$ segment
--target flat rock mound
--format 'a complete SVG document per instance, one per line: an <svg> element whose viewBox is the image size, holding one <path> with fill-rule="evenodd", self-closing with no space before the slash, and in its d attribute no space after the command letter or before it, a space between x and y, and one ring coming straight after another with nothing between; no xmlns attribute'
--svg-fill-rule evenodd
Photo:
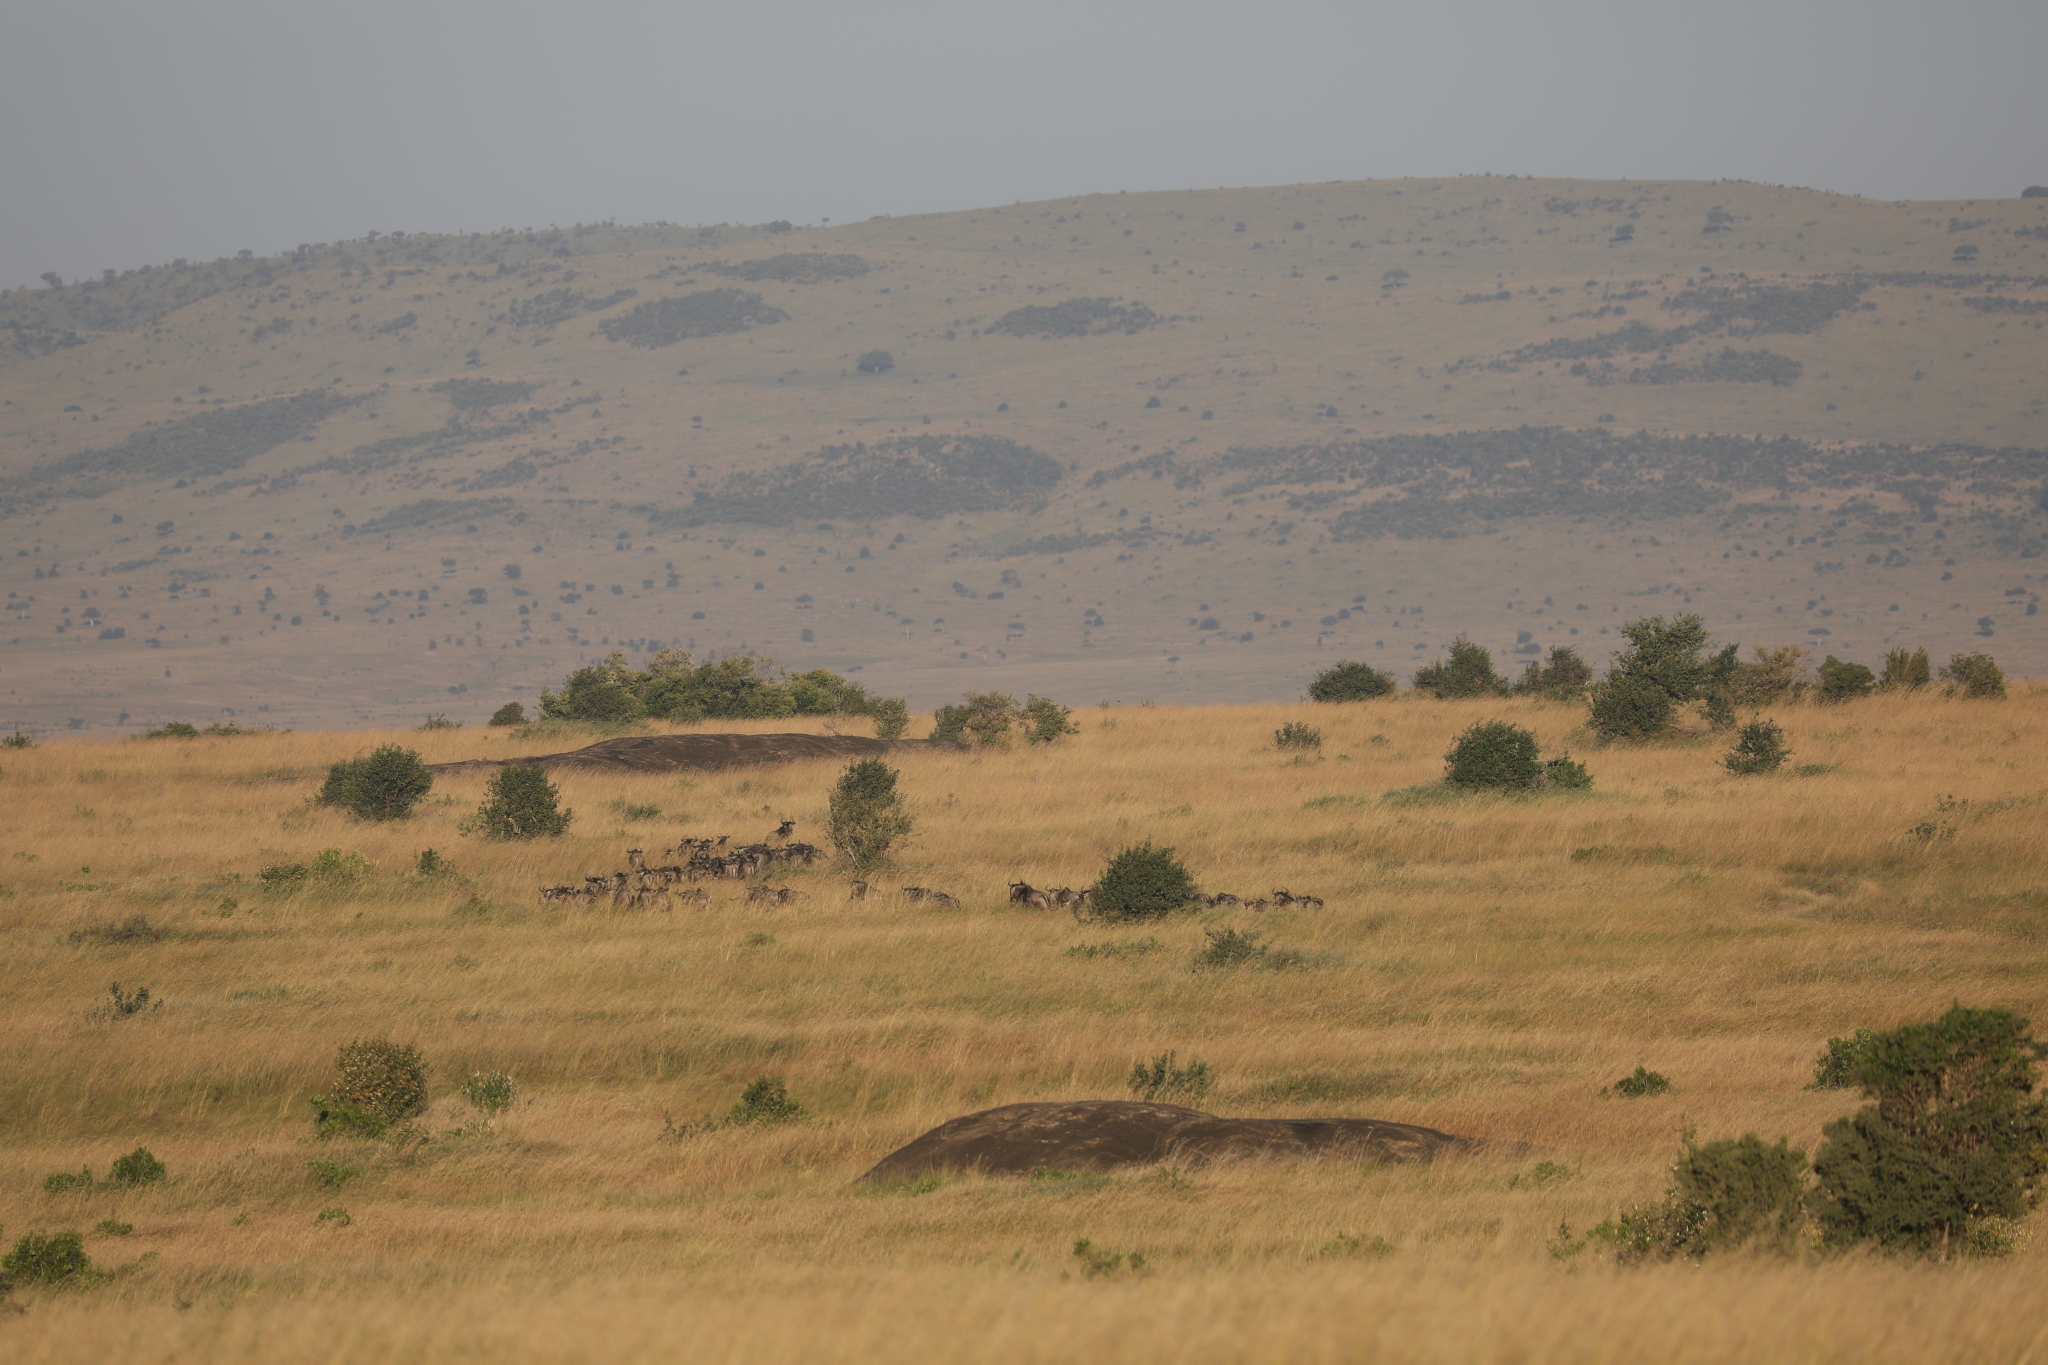
<svg viewBox="0 0 2048 1365"><path fill-rule="evenodd" d="M866 737L788 733L784 734L700 734L623 737L601 741L570 752L495 760L476 760L430 765L432 771L450 773L499 768L514 763L536 763L550 768L653 773L731 769L813 759L856 759L903 751L964 751L966 746L942 741L920 740L884 740Z"/></svg>
<svg viewBox="0 0 2048 1365"><path fill-rule="evenodd" d="M1391 1162L1427 1161L1444 1152L1476 1149L1485 1142L1423 1127L1373 1119L1270 1119L1221 1117L1174 1105L1129 1101L1080 1101L1011 1104L950 1120L894 1152L860 1178L866 1182L907 1179L938 1170L978 1169L997 1174L1026 1174L1039 1169L1097 1172L1168 1161L1191 1163L1238 1159L1286 1159L1338 1153Z"/></svg>

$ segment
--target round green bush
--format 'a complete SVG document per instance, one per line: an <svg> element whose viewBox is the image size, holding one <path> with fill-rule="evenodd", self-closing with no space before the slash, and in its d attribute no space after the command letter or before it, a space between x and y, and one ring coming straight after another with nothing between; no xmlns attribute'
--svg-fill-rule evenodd
<svg viewBox="0 0 2048 1365"><path fill-rule="evenodd" d="M399 1045L387 1040L358 1040L337 1049L335 1079L326 1094L312 1097L311 1102L319 1112L319 1127L323 1136L339 1131L370 1137L379 1136L388 1127L424 1111L428 1104L426 1071L416 1044Z"/></svg>
<svg viewBox="0 0 2048 1365"><path fill-rule="evenodd" d="M432 788L433 775L415 751L393 744L379 747L365 758L337 763L331 767L317 799L319 804L339 807L361 819L381 822L408 817L419 800Z"/></svg>
<svg viewBox="0 0 2048 1365"><path fill-rule="evenodd" d="M489 719L488 724L494 727L520 726L528 722L521 703L515 701L507 703L495 711Z"/></svg>
<svg viewBox="0 0 2048 1365"><path fill-rule="evenodd" d="M128 1186L138 1186L163 1181L167 1174L166 1166L146 1148L140 1147L113 1161L110 1179L113 1184Z"/></svg>
<svg viewBox="0 0 2048 1365"><path fill-rule="evenodd" d="M93 1266L82 1246L82 1235L75 1231L46 1234L37 1230L21 1235L13 1248L0 1262L0 1281L10 1280L26 1284L58 1284L92 1275Z"/></svg>
<svg viewBox="0 0 2048 1365"><path fill-rule="evenodd" d="M828 800L831 842L850 867L858 871L868 871L886 862L890 847L912 830L912 821L896 788L898 773L879 759L870 758L851 763L843 772Z"/></svg>
<svg viewBox="0 0 2048 1365"><path fill-rule="evenodd" d="M500 769L491 779L485 799L471 820L464 825L464 832L478 832L487 838L504 841L558 836L565 832L574 812L558 808L559 789L549 781L544 767L537 763L514 763Z"/></svg>
<svg viewBox="0 0 2048 1365"><path fill-rule="evenodd" d="M1125 849L1114 856L1097 881L1093 897L1097 919L1119 922L1133 922L1160 918L1191 904L1199 888L1186 867L1174 855L1174 849L1155 847L1149 842Z"/></svg>
<svg viewBox="0 0 2048 1365"><path fill-rule="evenodd" d="M1758 775L1776 771L1791 754L1780 726L1768 719L1757 718L1740 728L1735 744L1721 762L1728 772L1735 775Z"/></svg>
<svg viewBox="0 0 2048 1365"><path fill-rule="evenodd" d="M1877 675L1865 665L1842 661L1829 654L1819 669L1821 701L1829 703L1837 703L1868 695L1876 690L1878 683Z"/></svg>
<svg viewBox="0 0 2048 1365"><path fill-rule="evenodd" d="M1662 733L1668 725L1676 704L1669 692L1648 679L1626 675L1610 679L1594 689L1590 720L1591 728L1604 739L1614 740L1647 738Z"/></svg>
<svg viewBox="0 0 2048 1365"><path fill-rule="evenodd" d="M1392 677L1362 662L1342 661L1316 675L1308 689L1309 699L1320 702L1339 702L1366 700L1393 694L1397 685Z"/></svg>
<svg viewBox="0 0 2048 1365"><path fill-rule="evenodd" d="M1471 789L1500 790L1526 790L1539 784L1544 768L1538 761L1538 741L1533 733L1504 721L1478 722L1463 733L1446 755L1445 780L1449 785Z"/></svg>

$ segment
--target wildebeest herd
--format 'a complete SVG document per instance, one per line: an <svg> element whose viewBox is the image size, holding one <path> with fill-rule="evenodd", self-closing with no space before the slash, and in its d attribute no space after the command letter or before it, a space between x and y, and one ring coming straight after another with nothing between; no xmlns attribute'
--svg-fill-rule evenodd
<svg viewBox="0 0 2048 1365"><path fill-rule="evenodd" d="M769 906L791 905L809 898L804 891L753 881L778 864L811 865L825 851L804 842L787 842L796 824L786 819L766 842L727 849L730 837L687 838L662 853L664 863L650 867L643 849L626 850L627 870L585 877L583 885L566 884L539 888L540 902L594 905L602 900L613 906L670 911L678 902L706 910L713 903L710 891L696 882L732 879L748 883L745 904ZM1081 920L1094 908L1095 888L1052 887L1041 890L1021 881L1009 883L1008 903L1035 909L1066 908ZM1257 912L1273 908L1323 909L1323 899L1276 888L1268 898L1244 899L1229 893L1195 895L1194 900L1206 908L1242 908ZM895 893L907 901L945 908L960 908L960 898L927 887L903 886ZM857 879L849 886L849 900L869 900L887 896L885 889Z"/></svg>

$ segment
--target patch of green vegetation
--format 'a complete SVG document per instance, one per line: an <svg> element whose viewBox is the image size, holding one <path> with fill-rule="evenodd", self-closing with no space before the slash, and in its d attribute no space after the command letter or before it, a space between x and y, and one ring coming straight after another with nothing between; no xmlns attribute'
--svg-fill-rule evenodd
<svg viewBox="0 0 2048 1365"><path fill-rule="evenodd" d="M507 498L450 500L428 498L405 504L359 525L356 533L368 535L410 530L452 521L474 521L511 511L518 505L514 499Z"/></svg>
<svg viewBox="0 0 2048 1365"><path fill-rule="evenodd" d="M759 294L727 287L641 303L623 314L600 322L599 329L608 340L649 348L667 347L687 339L742 332L756 326L787 321L788 313L765 303Z"/></svg>
<svg viewBox="0 0 2048 1365"><path fill-rule="evenodd" d="M710 273L751 282L820 283L835 279L855 278L868 273L870 267L860 256L849 253L802 252L781 254L763 259L729 264L716 262L703 267Z"/></svg>
<svg viewBox="0 0 2048 1365"><path fill-rule="evenodd" d="M692 526L708 522L745 522L780 526L810 520L880 518L906 514L926 518L989 510L1035 511L1042 508L1064 472L1058 461L1027 445L997 436L924 435L826 447L801 459L760 472L733 475L716 492L700 491L689 508L655 514L660 524Z"/></svg>
<svg viewBox="0 0 2048 1365"><path fill-rule="evenodd" d="M1102 297L1071 299L1052 305L1034 305L1022 307L1005 314L985 329L989 333L1028 337L1080 337L1116 332L1131 336L1168 320L1141 303L1123 304L1119 299Z"/></svg>
<svg viewBox="0 0 2048 1365"><path fill-rule="evenodd" d="M429 391L446 396L456 410L465 413L486 410L503 404L524 402L540 385L527 381L503 381L477 377L459 377L441 381L429 386Z"/></svg>

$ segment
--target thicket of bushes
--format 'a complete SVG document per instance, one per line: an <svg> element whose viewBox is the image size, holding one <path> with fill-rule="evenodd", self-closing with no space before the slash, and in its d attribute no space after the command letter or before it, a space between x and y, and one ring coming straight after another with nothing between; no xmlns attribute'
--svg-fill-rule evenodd
<svg viewBox="0 0 2048 1365"><path fill-rule="evenodd" d="M1001 747L1008 744L1013 734L1021 734L1028 744L1046 744L1079 731L1071 719L1071 710L1051 699L1029 694L1022 704L1007 692L966 693L962 703L939 706L934 715L933 740Z"/></svg>
<svg viewBox="0 0 2048 1365"><path fill-rule="evenodd" d="M599 330L609 341L624 341L636 347L657 348L672 345L683 340L737 332L787 320L788 313L765 302L760 294L731 288L721 288L644 302L622 314L599 322Z"/></svg>
<svg viewBox="0 0 2048 1365"><path fill-rule="evenodd" d="M542 689L539 706L542 718L620 723L646 717L681 721L823 715L874 716L883 727L908 715L894 699L871 697L863 687L823 668L793 675L777 668L773 660L740 655L698 665L688 651L670 648L656 653L644 669L634 669L620 652L570 674L559 691Z"/></svg>

